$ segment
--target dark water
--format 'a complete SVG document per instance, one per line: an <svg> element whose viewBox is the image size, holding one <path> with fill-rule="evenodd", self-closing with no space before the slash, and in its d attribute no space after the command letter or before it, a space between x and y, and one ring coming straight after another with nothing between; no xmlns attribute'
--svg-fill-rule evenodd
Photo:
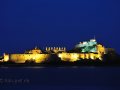
<svg viewBox="0 0 120 90"><path fill-rule="evenodd" d="M42 67L19 67L15 68L2 67L4 68L0 68L0 90L38 90L120 90L120 67L52 67L48 68Z"/></svg>

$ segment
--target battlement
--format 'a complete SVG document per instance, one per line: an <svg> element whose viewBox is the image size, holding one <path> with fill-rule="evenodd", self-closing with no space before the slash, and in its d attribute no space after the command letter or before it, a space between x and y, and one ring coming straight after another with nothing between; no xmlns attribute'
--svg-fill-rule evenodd
<svg viewBox="0 0 120 90"><path fill-rule="evenodd" d="M55 53L62 52L66 52L66 48L64 47L46 47L46 52L53 51Z"/></svg>

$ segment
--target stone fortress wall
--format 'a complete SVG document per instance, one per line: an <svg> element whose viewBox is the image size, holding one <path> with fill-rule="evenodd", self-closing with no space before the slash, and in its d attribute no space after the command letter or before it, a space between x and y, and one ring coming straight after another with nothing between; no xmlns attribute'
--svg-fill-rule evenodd
<svg viewBox="0 0 120 90"><path fill-rule="evenodd" d="M106 51L104 46L100 44L96 44L96 51L94 52L86 52L88 53L80 52L81 53L73 52L71 53L67 52L65 47L59 48L61 47L46 47L46 51L45 52L47 53L43 53L39 48L35 47L35 49L31 50L25 51L25 53L21 54L4 54L4 60L5 62L9 61L9 60L14 62L17 63L25 63L27 61L31 61L31 60L36 62L37 63L41 63L47 60L48 60L48 59L52 54L56 54L59 58L61 58L62 61L67 61L72 62L82 59L90 59L95 60L97 59L102 60L103 56L106 52L104 51ZM96 41L97 40L93 40L89 43L93 42L93 45ZM81 45L81 42L80 45L82 46L85 44Z"/></svg>

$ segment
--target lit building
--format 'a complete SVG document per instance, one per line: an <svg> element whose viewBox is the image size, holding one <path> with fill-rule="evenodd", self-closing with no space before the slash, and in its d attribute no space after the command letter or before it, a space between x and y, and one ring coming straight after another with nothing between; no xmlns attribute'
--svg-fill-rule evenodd
<svg viewBox="0 0 120 90"><path fill-rule="evenodd" d="M97 43L95 39L90 39L92 40L88 41L81 42L74 47L79 49L80 48L82 53L91 52L96 53L97 51L97 46L96 48L97 44Z"/></svg>
<svg viewBox="0 0 120 90"><path fill-rule="evenodd" d="M65 61L69 61L72 62L77 61L83 59L89 59L96 60L97 59L102 60L103 56L106 52L104 51L106 51L104 46L102 46L102 45L97 43L95 39L91 39L90 41L81 42L75 46L75 49L78 49L80 51L76 53L75 52L71 53L63 52L64 53L59 53L59 55L58 55L61 59L61 60Z"/></svg>
<svg viewBox="0 0 120 90"><path fill-rule="evenodd" d="M106 52L106 50L104 46L100 44L99 45L95 39L91 39L90 41L81 42L75 46L75 50L76 48L79 52L74 51L72 52L67 52L65 47L46 47L46 49L43 53L39 48L36 47L32 50L25 51L25 53L21 54L4 54L4 62L11 61L17 63L26 63L26 61L34 61L36 63L41 63L46 61L52 54L56 54L59 58L61 58L62 61L74 62L80 60L89 59L94 60L98 59L102 61L103 57L103 56Z"/></svg>

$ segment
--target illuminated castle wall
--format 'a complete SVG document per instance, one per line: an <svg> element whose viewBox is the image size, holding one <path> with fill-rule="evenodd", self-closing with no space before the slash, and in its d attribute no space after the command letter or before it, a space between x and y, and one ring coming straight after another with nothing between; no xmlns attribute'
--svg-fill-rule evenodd
<svg viewBox="0 0 120 90"><path fill-rule="evenodd" d="M32 60L36 62L36 63L40 63L45 61L49 59L48 58L53 54L55 54L60 58L61 58L62 61L67 61L72 62L77 61L83 59L90 59L94 60L97 59L102 60L103 56L106 52L104 51L106 51L104 46L100 44L97 43L95 39L91 39L90 41L84 42L81 43L81 42L75 46L75 49L77 49L81 52L70 52L72 53L67 52L65 47L46 47L46 51L45 52L47 53L43 53L39 48L35 47L35 49L26 51L25 52L24 54L4 54L4 62L6 62L10 60L16 63L25 63L26 61L30 61Z"/></svg>
<svg viewBox="0 0 120 90"><path fill-rule="evenodd" d="M81 51L78 53L69 53L65 52L67 53L64 52L57 55L62 59L60 60L73 62L81 59L90 59L94 60L97 59L102 60L103 56L106 52L105 47L102 45L97 43L95 39L91 39L90 41L81 42L75 46L75 49L79 49Z"/></svg>
<svg viewBox="0 0 120 90"><path fill-rule="evenodd" d="M14 62L17 63L25 63L28 59L28 61L31 60L37 62L35 63L40 63L47 60L49 56L49 54L11 54L10 56L9 54L9 59Z"/></svg>
<svg viewBox="0 0 120 90"><path fill-rule="evenodd" d="M62 59L60 60L73 62L81 59L92 59L93 60L97 59L102 60L103 56L105 53L105 48L101 45L99 45L101 44L97 45L97 51L95 53L91 52L83 53L68 53L62 52L64 53L59 53L58 56Z"/></svg>
<svg viewBox="0 0 120 90"><path fill-rule="evenodd" d="M102 56L99 54L89 53L83 54L85 53L61 53L63 54L59 54L59 57L64 61L74 62L79 60L82 59L92 59L93 60L98 59L102 60Z"/></svg>
<svg viewBox="0 0 120 90"><path fill-rule="evenodd" d="M40 63L46 61L49 57L51 55L47 54L42 54L42 51L36 47L35 48L35 49L27 51L26 50L24 54L4 54L4 60L5 62L10 60L11 61L17 63L25 63L27 61L33 61L37 63Z"/></svg>

